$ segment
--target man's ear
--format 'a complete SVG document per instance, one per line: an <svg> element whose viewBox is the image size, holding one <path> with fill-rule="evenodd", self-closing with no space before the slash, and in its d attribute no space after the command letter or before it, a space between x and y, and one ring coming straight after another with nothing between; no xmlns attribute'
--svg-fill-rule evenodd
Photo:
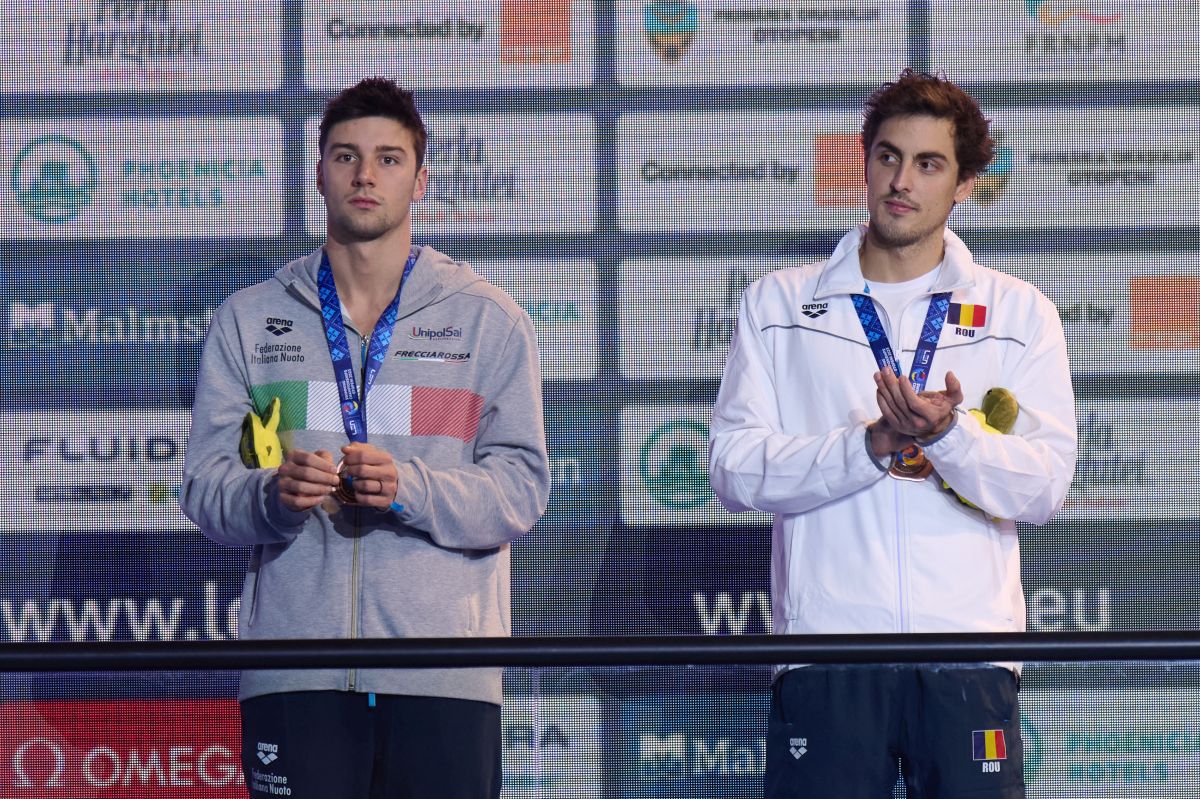
<svg viewBox="0 0 1200 799"><path fill-rule="evenodd" d="M972 175L959 183L956 188L954 196L954 200L956 204L964 201L971 196L975 186L976 180L976 176Z"/></svg>
<svg viewBox="0 0 1200 799"><path fill-rule="evenodd" d="M425 195L427 189L428 179L428 171L426 166L423 165L417 172L412 199L413 202L421 200Z"/></svg>

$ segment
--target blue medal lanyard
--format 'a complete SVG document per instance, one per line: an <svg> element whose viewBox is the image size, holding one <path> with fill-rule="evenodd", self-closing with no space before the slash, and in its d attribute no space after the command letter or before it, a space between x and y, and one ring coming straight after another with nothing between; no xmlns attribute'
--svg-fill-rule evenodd
<svg viewBox="0 0 1200 799"><path fill-rule="evenodd" d="M346 331L334 278L327 256L323 253L318 275L318 287L323 325L337 384L344 427L349 440L355 442L367 442L365 405L367 396L386 357L397 318L400 296L418 258L419 250L415 245L411 250L403 271L399 287L393 299L380 317L370 338L369 350L364 356L364 377L362 391L360 396L347 340Z"/></svg>
<svg viewBox="0 0 1200 799"><path fill-rule="evenodd" d="M909 377L915 392L919 393L924 390L950 303L951 292L943 292L931 296ZM884 330L873 300L866 294L853 294L851 298L857 311L859 320L880 369L890 369L899 377L902 373L899 362Z"/></svg>

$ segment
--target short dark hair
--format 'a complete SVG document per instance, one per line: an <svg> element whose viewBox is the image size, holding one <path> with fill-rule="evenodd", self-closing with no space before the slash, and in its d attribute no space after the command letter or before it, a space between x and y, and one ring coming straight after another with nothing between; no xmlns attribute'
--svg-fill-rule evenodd
<svg viewBox="0 0 1200 799"><path fill-rule="evenodd" d="M954 128L955 154L959 169L959 181L984 172L993 157L996 143L989 133L989 120L984 117L976 101L968 94L941 74L921 73L906 67L895 82L886 82L867 99L863 113L862 141L864 152L868 156L878 131L884 122L892 117L921 115L950 120Z"/></svg>
<svg viewBox="0 0 1200 799"><path fill-rule="evenodd" d="M327 103L319 128L319 149L323 156L329 132L336 124L354 119L377 116L393 119L410 131L413 137L418 169L423 165L426 150L427 132L411 92L400 87L392 80L380 77L372 77L361 80L356 84L343 90Z"/></svg>

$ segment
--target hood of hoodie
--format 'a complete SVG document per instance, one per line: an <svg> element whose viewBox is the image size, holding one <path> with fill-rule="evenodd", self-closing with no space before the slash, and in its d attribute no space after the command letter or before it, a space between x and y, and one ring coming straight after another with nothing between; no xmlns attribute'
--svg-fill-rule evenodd
<svg viewBox="0 0 1200 799"><path fill-rule="evenodd" d="M418 259L403 289L398 310L398 319L402 319L484 280L469 264L456 261L430 246L415 245L419 247ZM276 271L275 278L285 285L288 291L320 311L317 277L324 252L324 247L291 262Z"/></svg>

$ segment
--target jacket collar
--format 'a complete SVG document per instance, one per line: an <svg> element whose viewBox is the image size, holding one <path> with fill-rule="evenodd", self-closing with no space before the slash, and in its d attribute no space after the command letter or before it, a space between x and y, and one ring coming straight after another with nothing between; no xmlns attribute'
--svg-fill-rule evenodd
<svg viewBox="0 0 1200 799"><path fill-rule="evenodd" d="M818 279L814 295L814 300L821 300L836 296L862 293L865 283L859 258L859 249L868 226L864 223L858 225L844 236L839 242ZM944 231L945 253L941 271L929 293L949 292L974 285L974 260L970 251L958 236L947 227Z"/></svg>

